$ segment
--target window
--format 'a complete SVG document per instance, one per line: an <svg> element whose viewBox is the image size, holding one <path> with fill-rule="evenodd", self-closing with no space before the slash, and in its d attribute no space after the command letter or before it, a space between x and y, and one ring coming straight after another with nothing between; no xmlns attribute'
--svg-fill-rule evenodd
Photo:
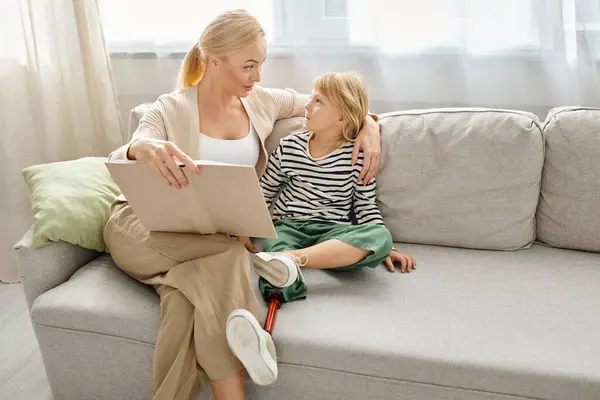
<svg viewBox="0 0 600 400"><path fill-rule="evenodd" d="M463 53L477 55L562 53L576 57L577 51L573 46L581 41L581 31L589 36L589 45L595 55L600 56L600 4L593 0L316 0L220 0L214 3L195 0L127 0L98 0L110 52L153 52L184 53L195 43L204 27L213 16L227 9L245 8L260 20L266 31L270 52L307 50L312 52L337 50L378 52L385 54Z"/></svg>
<svg viewBox="0 0 600 400"><path fill-rule="evenodd" d="M224 11L237 8L244 8L259 19L267 34L268 42L277 35L273 25L275 8L273 3L277 0L219 0L214 2L194 0L98 0L100 13L102 20L104 32L110 52L139 53L185 53L192 47L199 38L204 26L217 14Z"/></svg>
<svg viewBox="0 0 600 400"><path fill-rule="evenodd" d="M590 53L596 60L600 60L600 2L591 0L571 0L567 3L573 3L570 8L572 21L574 21L576 34L572 41L574 48L576 43L582 43L586 45Z"/></svg>
<svg viewBox="0 0 600 400"><path fill-rule="evenodd" d="M345 0L221 0L214 2L203 2L196 0L99 0L99 7L109 51L120 53L185 53L195 42L210 19L219 13L229 9L244 8L257 17L265 29L270 49L286 51L291 49L339 46L347 44L347 20L343 18L346 5ZM333 16L342 12L341 18Z"/></svg>
<svg viewBox="0 0 600 400"><path fill-rule="evenodd" d="M515 0L491 1L487 0L422 0L418 1L406 0L397 0L390 2L383 0L372 0L368 2L357 0L347 0L349 13L349 43L374 46L386 53L397 53L404 54L430 52L447 52L458 51L476 54L498 53L507 51L539 49L542 45L538 24L533 14L533 1Z"/></svg>

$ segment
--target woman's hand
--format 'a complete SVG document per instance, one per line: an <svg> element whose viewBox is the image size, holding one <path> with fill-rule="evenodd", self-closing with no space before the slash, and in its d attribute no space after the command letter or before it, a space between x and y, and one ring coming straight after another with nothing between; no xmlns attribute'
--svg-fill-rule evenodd
<svg viewBox="0 0 600 400"><path fill-rule="evenodd" d="M178 162L182 163L193 172L200 173L199 168L192 159L171 142L152 138L141 138L134 141L130 146L127 155L128 158L137 160L140 163L148 166L162 176L166 183L177 188L188 185L188 181L178 164Z"/></svg>
<svg viewBox="0 0 600 400"><path fill-rule="evenodd" d="M400 268L401 273L411 272L412 270L416 269L416 261L412 256L404 254L396 250L392 250L390 254L385 261L385 265L390 272L394 272L395 268L394 263L400 263Z"/></svg>
<svg viewBox="0 0 600 400"><path fill-rule="evenodd" d="M249 237L241 236L236 236L235 238L242 244L243 244L248 251L252 253L258 253L257 249L256 249L252 243L250 238Z"/></svg>
<svg viewBox="0 0 600 400"><path fill-rule="evenodd" d="M357 162L360 150L363 150L363 164L359 178L359 182L362 181L364 185L368 184L376 175L379 169L381 152L381 138L379 125L377 123L369 114L367 116L364 123L356 139L352 156L352 166Z"/></svg>

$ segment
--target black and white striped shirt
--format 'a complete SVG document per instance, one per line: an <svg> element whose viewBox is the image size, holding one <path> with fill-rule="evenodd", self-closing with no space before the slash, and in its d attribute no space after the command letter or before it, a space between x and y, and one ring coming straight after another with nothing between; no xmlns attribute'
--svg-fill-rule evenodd
<svg viewBox="0 0 600 400"><path fill-rule="evenodd" d="M270 157L266 171L260 180L262 189L269 208L282 185L283 187L273 209L273 219L310 220L326 221L347 224L351 223L350 213L353 208L357 224L384 224L376 202L376 182L374 181L364 186L358 180L363 163L363 155L361 151L357 164L352 166L353 143L346 144L324 157L315 158L310 155L308 145L311 132L306 131L293 134L282 139L279 146Z"/></svg>

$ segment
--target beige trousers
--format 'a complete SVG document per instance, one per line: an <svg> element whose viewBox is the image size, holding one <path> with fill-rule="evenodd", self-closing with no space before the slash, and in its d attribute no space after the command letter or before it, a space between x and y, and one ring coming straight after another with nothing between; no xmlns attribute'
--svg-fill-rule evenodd
<svg viewBox="0 0 600 400"><path fill-rule="evenodd" d="M243 245L226 235L204 235L152 232L144 228L127 202L115 202L111 208L111 215L104 232L104 239L114 261L126 273L139 281L153 286L160 296L160 325L154 353L153 375L154 381L154 399L193 399L207 376L211 380L219 380L240 372L244 368L228 347L225 334L226 322L231 311L240 308L249 310L258 318L258 303L251 286L249 272L249 256Z"/></svg>

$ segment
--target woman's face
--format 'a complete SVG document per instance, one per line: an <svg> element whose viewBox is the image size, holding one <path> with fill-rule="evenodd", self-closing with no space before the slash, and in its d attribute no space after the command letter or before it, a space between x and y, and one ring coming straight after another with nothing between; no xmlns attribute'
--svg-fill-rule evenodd
<svg viewBox="0 0 600 400"><path fill-rule="evenodd" d="M256 42L249 46L224 58L218 60L218 70L221 81L225 90L232 95L239 97L245 97L249 95L254 85L260 81L261 70L267 54L267 47L266 40L261 36Z"/></svg>
<svg viewBox="0 0 600 400"><path fill-rule="evenodd" d="M305 129L315 132L336 132L342 128L341 116L337 108L325 95L314 89L313 89L310 101L305 106L305 119L303 125Z"/></svg>

